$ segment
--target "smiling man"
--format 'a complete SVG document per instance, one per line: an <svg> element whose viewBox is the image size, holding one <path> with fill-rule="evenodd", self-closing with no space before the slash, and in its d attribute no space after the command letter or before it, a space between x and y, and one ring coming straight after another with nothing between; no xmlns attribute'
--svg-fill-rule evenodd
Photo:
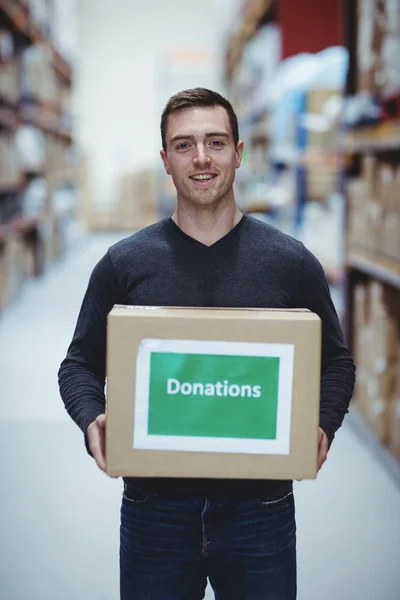
<svg viewBox="0 0 400 600"><path fill-rule="evenodd" d="M114 304L180 306L278 308L307 308L319 315L322 321L321 393L318 461L319 469L326 459L329 446L347 411L354 385L355 371L352 359L346 347L323 270L316 258L299 242L268 225L242 214L235 203L233 183L242 158L243 144L239 139L237 118L230 103L216 92L199 88L180 92L168 102L161 119L162 158L166 172L172 176L177 192L176 210L173 215L112 246L93 271L78 319L74 337L59 371L60 391L67 410L85 434L86 447L104 471L106 318ZM218 600L294 600L296 596L296 531L292 481L125 478L121 512L120 545L120 584L122 600L199 600L203 598L208 577Z"/></svg>

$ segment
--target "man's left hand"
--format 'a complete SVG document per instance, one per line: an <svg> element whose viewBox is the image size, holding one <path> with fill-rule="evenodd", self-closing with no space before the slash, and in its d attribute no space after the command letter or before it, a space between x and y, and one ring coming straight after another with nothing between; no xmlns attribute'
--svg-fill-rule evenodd
<svg viewBox="0 0 400 600"><path fill-rule="evenodd" d="M325 432L320 428L319 427L319 431L318 454L318 471L320 470L324 462L326 461L328 452L328 438Z"/></svg>

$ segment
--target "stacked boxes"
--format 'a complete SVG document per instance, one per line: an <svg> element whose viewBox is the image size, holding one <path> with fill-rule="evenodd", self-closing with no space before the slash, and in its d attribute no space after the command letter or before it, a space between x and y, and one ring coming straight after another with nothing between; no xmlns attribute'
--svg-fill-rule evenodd
<svg viewBox="0 0 400 600"><path fill-rule="evenodd" d="M387 260L397 264L400 260L400 166L395 166L378 160L372 155L365 155L363 158L361 178L350 180L348 185L349 205L349 249L358 253L372 254L378 262Z"/></svg>
<svg viewBox="0 0 400 600"><path fill-rule="evenodd" d="M400 411L398 407L400 400L400 327L398 309L400 299L399 294L396 290L392 290L375 281L366 284L362 283L356 284L354 298L354 338L355 358L357 366L357 378L354 402L358 410L383 444L390 447L400 447L400 439L398 435L400 428L397 422L397 430L394 415Z"/></svg>

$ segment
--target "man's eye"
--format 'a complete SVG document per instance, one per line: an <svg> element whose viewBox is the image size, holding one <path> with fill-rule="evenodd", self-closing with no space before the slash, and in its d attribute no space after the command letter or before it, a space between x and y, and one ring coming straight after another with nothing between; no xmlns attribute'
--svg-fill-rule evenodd
<svg viewBox="0 0 400 600"><path fill-rule="evenodd" d="M213 140L211 143L211 145L217 147L222 146L224 145L222 141L218 140Z"/></svg>
<svg viewBox="0 0 400 600"><path fill-rule="evenodd" d="M179 144L176 148L178 150L183 150L188 148L189 146L189 144L187 143L183 143Z"/></svg>

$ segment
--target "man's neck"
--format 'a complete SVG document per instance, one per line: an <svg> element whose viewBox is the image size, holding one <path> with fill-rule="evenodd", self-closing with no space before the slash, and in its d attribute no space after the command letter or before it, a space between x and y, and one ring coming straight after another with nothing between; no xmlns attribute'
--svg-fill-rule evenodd
<svg viewBox="0 0 400 600"><path fill-rule="evenodd" d="M195 239L205 245L210 246L225 236L238 224L242 217L242 214L237 207L234 201L227 206L223 207L201 207L190 209L184 206L178 201L176 210L172 217L174 221L184 233Z"/></svg>

